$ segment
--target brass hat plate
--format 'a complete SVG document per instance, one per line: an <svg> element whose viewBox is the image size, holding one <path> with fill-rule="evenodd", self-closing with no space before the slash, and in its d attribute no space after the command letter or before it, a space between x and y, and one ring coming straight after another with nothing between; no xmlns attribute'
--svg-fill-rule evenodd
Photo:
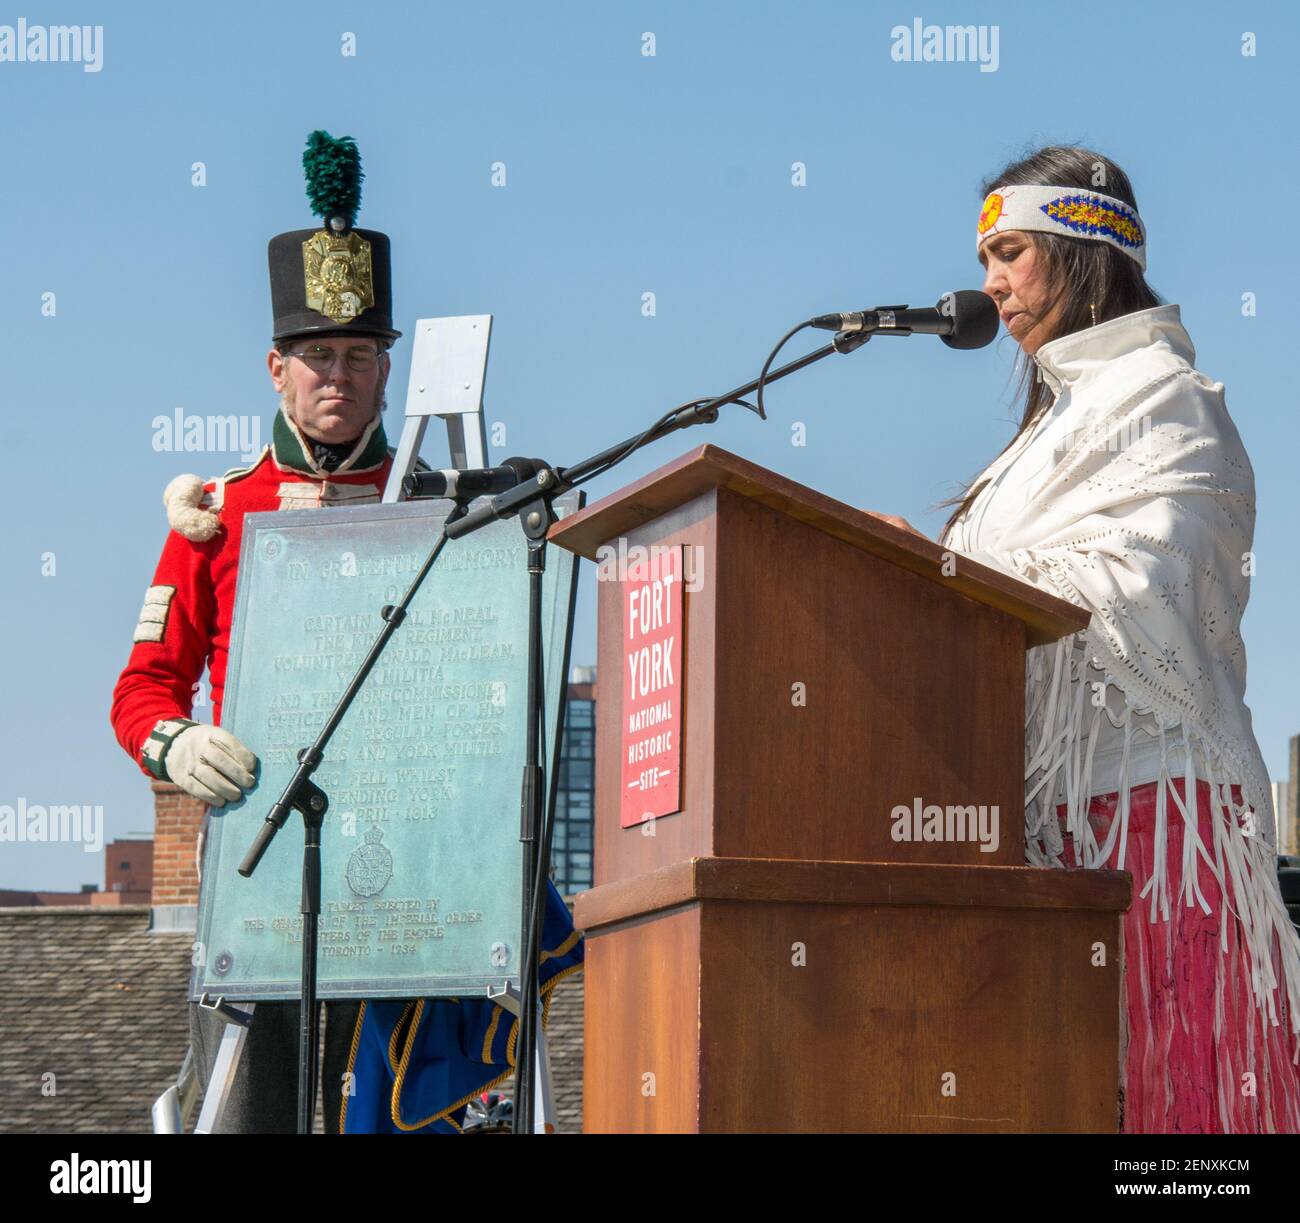
<svg viewBox="0 0 1300 1223"><path fill-rule="evenodd" d="M371 245L353 230L344 236L331 235L327 230L319 230L303 244L306 306L339 323L346 323L374 304L371 251Z"/></svg>

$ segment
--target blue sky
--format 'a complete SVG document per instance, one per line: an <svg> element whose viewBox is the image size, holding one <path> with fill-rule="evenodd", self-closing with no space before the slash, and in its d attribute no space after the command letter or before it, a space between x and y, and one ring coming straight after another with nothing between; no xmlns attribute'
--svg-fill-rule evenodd
<svg viewBox="0 0 1300 1223"><path fill-rule="evenodd" d="M477 313L496 316L485 408L508 432L494 458L521 452L567 464L639 430L668 406L745 381L786 328L811 314L895 302L931 305L945 290L982 284L973 241L979 182L1015 154L1046 143L1080 143L1111 155L1132 177L1150 234L1149 283L1181 308L1203 371L1220 381L1257 473L1257 574L1244 627L1256 731L1273 777L1282 778L1297 715L1295 463L1300 435L1292 367L1297 242L1286 230L1300 182L1287 125L1297 111L1298 11L1292 3L1090 4L1084 9L1004 3L338 4L26 4L0 15L0 24L102 24L102 65L0 62L5 177L0 315L6 361L0 554L0 802L103 804L107 839L152 828L151 793L108 727L109 699L166 531L160 491L176 473L221 474L239 455L156 452L152 422L160 414L260 414L266 441L276 404L264 363L271 324L264 249L271 234L310 225L299 162L306 133L318 127L357 138L367 174L359 223L392 237L398 342L390 391L390 437L397 439L415 317ZM717 425L661 441L588 489L598 497L707 439L851 504L902 514L933 535L944 516L930 509L998 452L1012 430L1014 343L963 354L922 338L870 344L851 358L828 360L771 390L768 422L734 408ZM998 27L997 71L969 63L895 63L890 30L913 21ZM70 888L102 880L102 860L77 846L0 845L0 887ZM594 661L594 573L584 570L573 660ZM1242 293L1257 294L1258 317L1241 317ZM1256 33L1258 55L1241 55L1243 32ZM792 163L806 164L806 187L791 186ZM192 163L205 163L206 186L191 186ZM505 162L506 186L491 185L492 163ZM793 423L804 422L807 445L792 445ZM357 54L339 54L350 30Z"/></svg>

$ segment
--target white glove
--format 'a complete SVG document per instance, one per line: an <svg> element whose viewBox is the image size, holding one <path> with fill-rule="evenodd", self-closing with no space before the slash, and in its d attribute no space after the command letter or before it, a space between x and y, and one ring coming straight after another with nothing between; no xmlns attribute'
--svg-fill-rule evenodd
<svg viewBox="0 0 1300 1223"><path fill-rule="evenodd" d="M258 783L253 773L258 764L257 757L235 736L222 728L197 722L182 731L172 740L165 753L163 764L169 778L188 794L218 808L241 798Z"/></svg>

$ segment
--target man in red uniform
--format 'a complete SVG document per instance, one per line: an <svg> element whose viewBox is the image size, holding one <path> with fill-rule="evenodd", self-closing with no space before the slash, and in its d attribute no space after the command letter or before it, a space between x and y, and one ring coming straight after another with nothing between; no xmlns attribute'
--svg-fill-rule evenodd
<svg viewBox="0 0 1300 1223"><path fill-rule="evenodd" d="M354 143L317 132L307 142L308 193L326 227L277 235L269 244L274 323L268 370L281 402L269 444L253 464L205 482L188 474L172 480L164 494L170 528L135 630L133 650L114 691L110 718L118 741L148 776L169 780L214 808L237 800L256 784L257 757L233 735L219 727L244 515L251 512L379 502L393 461L381 418L390 363L387 349L402 334L392 328L389 241L382 233L352 228L359 201L360 166ZM257 1006L221 1128L236 1132L293 1132L296 1126L298 1004L261 1003ZM343 1078L359 1003L326 1003L326 1046L322 1080L327 1117L339 1117ZM214 1012L190 1004L191 1037L206 1084L225 1023ZM213 725L191 720L193 693L206 663L210 676Z"/></svg>

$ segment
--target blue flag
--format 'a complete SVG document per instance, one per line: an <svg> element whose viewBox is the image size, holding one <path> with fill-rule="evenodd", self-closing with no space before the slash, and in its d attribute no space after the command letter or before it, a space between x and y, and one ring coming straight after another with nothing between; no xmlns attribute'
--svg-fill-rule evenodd
<svg viewBox="0 0 1300 1223"><path fill-rule="evenodd" d="M339 1133L460 1133L468 1101L514 1075L519 1018L487 998L419 999L363 1002L349 1060L353 1094L344 1096L341 1116L334 1127ZM549 880L538 975L545 1026L552 991L561 979L582 967L585 946L558 891Z"/></svg>

